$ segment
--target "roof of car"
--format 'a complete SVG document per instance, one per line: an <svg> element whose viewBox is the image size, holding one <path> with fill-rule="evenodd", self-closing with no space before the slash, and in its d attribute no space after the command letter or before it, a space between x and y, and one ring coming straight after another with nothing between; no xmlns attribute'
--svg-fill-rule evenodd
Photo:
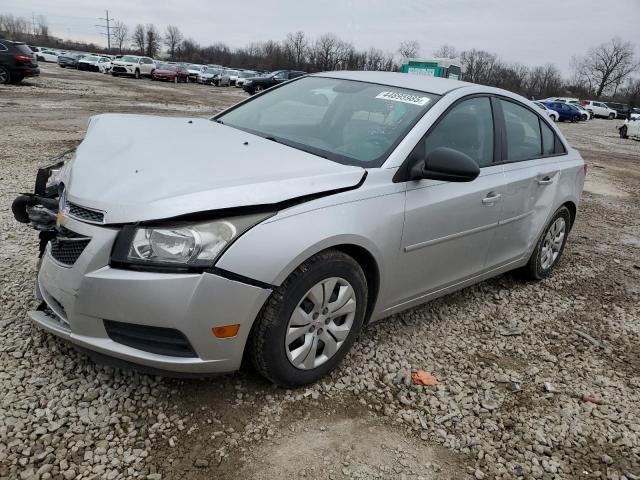
<svg viewBox="0 0 640 480"><path fill-rule="evenodd" d="M323 72L312 75L319 76L359 81L374 83L422 91L435 94L441 95L455 89L468 86L472 86L473 84L457 80L413 74L391 72L371 71L335 71L331 72Z"/></svg>

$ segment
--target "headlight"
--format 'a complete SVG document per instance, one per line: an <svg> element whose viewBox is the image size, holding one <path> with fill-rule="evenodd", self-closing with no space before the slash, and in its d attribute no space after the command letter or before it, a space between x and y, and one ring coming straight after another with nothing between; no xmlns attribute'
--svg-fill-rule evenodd
<svg viewBox="0 0 640 480"><path fill-rule="evenodd" d="M244 82L242 82L246 85L249 85L253 83L251 80L244 80Z"/></svg>
<svg viewBox="0 0 640 480"><path fill-rule="evenodd" d="M196 223L177 223L144 227L126 226L119 235L112 256L112 262L119 264L177 267L184 268L202 268L211 267L224 250L237 238L253 226L272 215L270 213L249 215Z"/></svg>

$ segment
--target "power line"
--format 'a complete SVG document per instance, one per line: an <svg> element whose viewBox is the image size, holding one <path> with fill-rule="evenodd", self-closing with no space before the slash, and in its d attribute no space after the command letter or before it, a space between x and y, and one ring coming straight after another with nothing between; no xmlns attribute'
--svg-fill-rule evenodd
<svg viewBox="0 0 640 480"><path fill-rule="evenodd" d="M102 35L106 35L107 36L108 46L108 50L111 51L111 44L110 40L111 36L111 28L110 24L114 19L109 17L109 13L107 9L106 12L106 18L104 18L100 17L99 20L102 20L106 22L106 25L95 25L98 27L102 28L106 28L106 34L102 32Z"/></svg>

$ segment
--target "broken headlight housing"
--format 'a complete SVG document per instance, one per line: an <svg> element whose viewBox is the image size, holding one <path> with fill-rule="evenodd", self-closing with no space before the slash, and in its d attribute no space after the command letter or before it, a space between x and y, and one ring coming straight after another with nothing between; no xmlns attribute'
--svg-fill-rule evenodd
<svg viewBox="0 0 640 480"><path fill-rule="evenodd" d="M111 258L113 266L161 267L182 270L191 270L212 267L221 254L232 242L249 229L272 215L268 213L247 215L196 223L180 222L147 226L125 226L118 236Z"/></svg>

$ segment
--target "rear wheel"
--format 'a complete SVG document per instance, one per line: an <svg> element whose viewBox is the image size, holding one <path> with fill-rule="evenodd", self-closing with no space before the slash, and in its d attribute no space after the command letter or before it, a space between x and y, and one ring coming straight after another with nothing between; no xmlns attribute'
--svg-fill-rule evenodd
<svg viewBox="0 0 640 480"><path fill-rule="evenodd" d="M541 280L547 277L551 272L560 259L565 246L571 223L571 216L569 210L564 206L559 208L548 223L539 240L532 254L528 263L523 270L527 278L534 280Z"/></svg>
<svg viewBox="0 0 640 480"><path fill-rule="evenodd" d="M0 84L7 84L11 82L11 77L10 73L5 67L1 66L0 67Z"/></svg>
<svg viewBox="0 0 640 480"><path fill-rule="evenodd" d="M173 80L176 85L178 82L178 78L176 75Z"/></svg>
<svg viewBox="0 0 640 480"><path fill-rule="evenodd" d="M250 355L256 368L264 377L281 386L298 386L314 382L333 370L348 352L361 329L365 314L367 298L367 283L362 269L353 258L337 250L327 250L312 257L295 270L272 294L257 319L249 340Z"/></svg>
<svg viewBox="0 0 640 480"><path fill-rule="evenodd" d="M140 71L137 69L136 68L134 75L135 79L140 79Z"/></svg>

